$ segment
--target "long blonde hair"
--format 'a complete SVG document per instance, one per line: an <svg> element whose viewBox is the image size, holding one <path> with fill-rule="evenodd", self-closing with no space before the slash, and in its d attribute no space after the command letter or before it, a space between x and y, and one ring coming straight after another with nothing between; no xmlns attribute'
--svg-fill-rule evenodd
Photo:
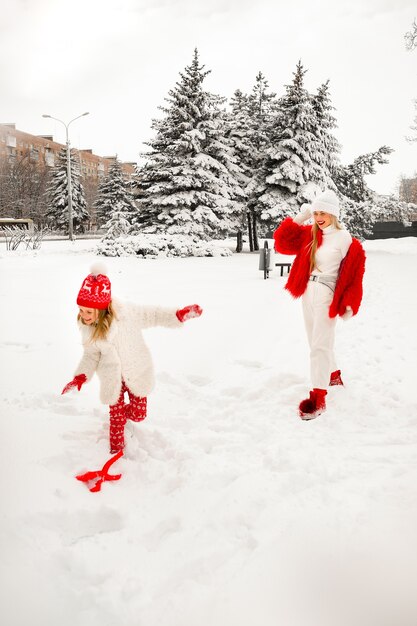
<svg viewBox="0 0 417 626"><path fill-rule="evenodd" d="M93 331L90 340L91 343L96 342L94 341L105 339L110 329L113 319L117 319L114 309L111 301L106 309L96 309L98 315L97 320L93 326ZM77 320L84 324L80 314L77 315Z"/></svg>
<svg viewBox="0 0 417 626"><path fill-rule="evenodd" d="M309 245L310 247L310 270L309 268L310 274L316 267L316 253L318 245L318 239L317 234L319 230L319 227L315 221L312 227L312 239ZM338 229L338 230L342 230L342 227L338 220L336 216L330 215L331 219L331 225Z"/></svg>

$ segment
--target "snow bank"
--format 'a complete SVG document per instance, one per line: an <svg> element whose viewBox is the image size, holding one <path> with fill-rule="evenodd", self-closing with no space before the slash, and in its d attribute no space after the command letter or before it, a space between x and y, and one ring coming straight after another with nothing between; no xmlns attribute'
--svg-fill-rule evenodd
<svg viewBox="0 0 417 626"><path fill-rule="evenodd" d="M230 256L231 252L228 248L222 247L211 242L199 241L189 236L177 235L139 234L140 235L122 236L114 239L106 237L97 245L97 253L106 256L135 256L145 258L172 257L199 257Z"/></svg>

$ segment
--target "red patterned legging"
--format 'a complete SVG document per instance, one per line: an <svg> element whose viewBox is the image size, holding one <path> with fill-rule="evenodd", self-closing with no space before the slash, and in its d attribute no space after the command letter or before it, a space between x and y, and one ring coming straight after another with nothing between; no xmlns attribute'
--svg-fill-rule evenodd
<svg viewBox="0 0 417 626"><path fill-rule="evenodd" d="M145 419L147 410L147 397L136 397L129 389L123 380L120 395L117 403L109 406L110 418L110 450L112 454L124 448L124 428L127 419L137 422L139 422ZM125 404L124 396L127 391L129 398L129 404Z"/></svg>

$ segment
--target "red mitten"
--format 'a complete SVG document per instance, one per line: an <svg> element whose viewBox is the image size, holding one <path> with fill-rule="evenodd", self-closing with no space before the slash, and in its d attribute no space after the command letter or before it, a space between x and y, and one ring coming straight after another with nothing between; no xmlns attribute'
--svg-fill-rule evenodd
<svg viewBox="0 0 417 626"><path fill-rule="evenodd" d="M76 387L77 387L80 392L82 386L87 380L86 376L85 374L81 374L76 376L75 376L73 380L65 386L62 392L61 391L61 395L66 393L72 389Z"/></svg>
<svg viewBox="0 0 417 626"><path fill-rule="evenodd" d="M177 311L176 310L176 315L179 321L183 322L193 318L199 317L203 312L202 308L198 305L194 304L195 305L189 305Z"/></svg>

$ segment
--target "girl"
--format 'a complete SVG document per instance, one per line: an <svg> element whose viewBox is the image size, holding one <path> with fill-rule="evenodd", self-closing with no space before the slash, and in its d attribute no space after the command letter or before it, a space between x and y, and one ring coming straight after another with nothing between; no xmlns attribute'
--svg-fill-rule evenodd
<svg viewBox="0 0 417 626"><path fill-rule="evenodd" d="M77 298L79 307L78 322L82 337L84 353L75 373L74 379L64 387L62 394L76 387L80 390L83 384L92 378L96 370L100 380L100 397L102 402L109 405L110 419L110 452L115 453L124 448L124 427L127 419L138 422L146 418L147 396L154 386L154 376L152 358L143 338L142 329L154 326L179 327L184 321L201 315L202 309L197 305L191 305L179 310L150 306L142 306L111 300L111 285L104 269L97 263L83 282ZM124 394L128 393L129 403L125 405Z"/></svg>
<svg viewBox="0 0 417 626"><path fill-rule="evenodd" d="M320 415L326 408L325 398L328 385L343 385L341 374L336 365L333 350L336 319L337 314L345 320L357 313L362 299L362 282L365 266L365 254L359 241L351 236L339 223L339 200L333 191L327 190L314 200L311 207L305 204L301 206L301 212L293 219L289 217L284 220L274 233L275 248L279 253L296 255L287 283L284 287L296 298L302 296L303 313L310 350L310 363L312 386L309 397L299 404L299 414L302 419L308 420ZM314 224L310 226L302 226L304 222L310 218L313 213Z"/></svg>

